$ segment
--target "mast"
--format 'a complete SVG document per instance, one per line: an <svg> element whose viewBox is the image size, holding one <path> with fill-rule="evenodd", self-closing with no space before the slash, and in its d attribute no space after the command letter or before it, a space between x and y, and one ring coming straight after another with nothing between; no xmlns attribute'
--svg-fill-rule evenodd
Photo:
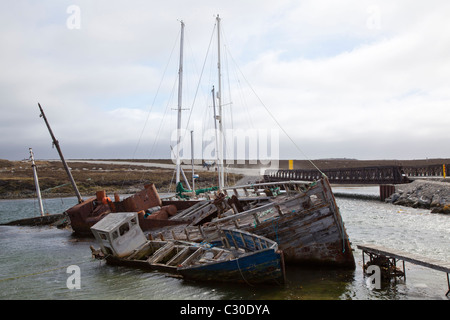
<svg viewBox="0 0 450 320"><path fill-rule="evenodd" d="M30 158L32 165L33 174L35 185L38 201L40 212L41 216L44 216L44 210L41 195L38 179L37 173L36 166L33 153L32 150L32 148L29 148L30 156Z"/></svg>
<svg viewBox="0 0 450 320"><path fill-rule="evenodd" d="M68 176L74 190L78 199L79 204L80 203L84 201L83 200L81 196L68 166L65 160L59 145L59 143L56 139L51 129L43 110L40 104L38 103L39 108L41 112L40 117L44 117L43 118L47 126L53 141L53 143L56 148L58 152L62 162L65 170Z"/></svg>
<svg viewBox="0 0 450 320"><path fill-rule="evenodd" d="M190 189L189 181L188 180L186 176L182 167L180 165L180 172L183 177L184 180L188 189ZM173 155L176 156L172 146L170 146L171 150Z"/></svg>
<svg viewBox="0 0 450 320"><path fill-rule="evenodd" d="M217 62L218 70L218 90L217 94L218 104L219 116L218 114L219 126L219 142L218 147L220 151L219 155L220 155L218 162L220 178L219 181L219 189L222 190L224 186L224 179L223 156L223 148L224 150L223 138L222 105L221 92L222 94L221 77L221 66L220 43L220 18L218 14L216 18L217 22L217 27L218 49L218 64Z"/></svg>
<svg viewBox="0 0 450 320"><path fill-rule="evenodd" d="M215 90L213 85L212 92L213 103L214 117L215 134L216 144L217 153L216 151L217 162L219 166L220 159L221 157L221 151L219 147L218 148L219 143L217 125L217 120L218 118L216 114L215 97ZM221 173L220 172L220 165L219 168L218 173L219 189L222 190L223 186L223 182Z"/></svg>
<svg viewBox="0 0 450 320"><path fill-rule="evenodd" d="M191 152L192 170L192 187L193 195L195 195L195 183L194 166L194 149L193 130L191 130Z"/></svg>
<svg viewBox="0 0 450 320"><path fill-rule="evenodd" d="M183 53L184 31L184 23L185 22L181 21L181 26L180 49L179 72L178 95L178 110L177 133L177 142L176 165L176 186L180 181L180 174L181 162L180 157L181 145L180 147L181 141L181 122L182 100L182 88L183 66Z"/></svg>

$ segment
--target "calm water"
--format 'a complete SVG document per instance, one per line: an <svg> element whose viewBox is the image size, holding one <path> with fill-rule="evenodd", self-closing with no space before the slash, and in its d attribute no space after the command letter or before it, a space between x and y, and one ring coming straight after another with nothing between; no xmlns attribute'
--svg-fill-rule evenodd
<svg viewBox="0 0 450 320"><path fill-rule="evenodd" d="M447 284L445 273L406 263L406 280L382 284L382 288L378 290L368 288L362 273L362 254L355 246L360 243L374 243L445 261L450 261L450 215L432 214L427 210L395 206L376 201L338 197L337 199L354 251L357 267L352 271L309 269L287 266L287 284L282 287L261 287L191 283L156 272L147 272L120 267L108 266L91 258L90 245L97 247L92 239L77 239L72 237L70 231L46 227L35 228L0 226L0 299L106 299L211 300L231 299L322 300L368 300L415 300L446 299ZM31 200L0 200L0 223L38 215L37 201ZM58 213L76 203L76 198L48 199L43 203L48 213ZM67 289L67 279L71 274L66 271L69 265L79 265L81 273L81 289ZM367 194L377 194L378 188L336 188L335 192Z"/></svg>

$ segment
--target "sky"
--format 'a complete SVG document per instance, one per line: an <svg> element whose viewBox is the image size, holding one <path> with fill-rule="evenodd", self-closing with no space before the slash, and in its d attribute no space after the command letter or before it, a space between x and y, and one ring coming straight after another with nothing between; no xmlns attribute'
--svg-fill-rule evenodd
<svg viewBox="0 0 450 320"><path fill-rule="evenodd" d="M217 14L220 18L221 91L224 131L228 130L227 153L231 157L297 159L339 158L370 159L405 159L450 158L450 44L450 1L316 0L254 0L224 1L211 0L47 1L5 0L0 3L0 112L0 159L19 160L28 158L31 147L36 159L59 159L58 155L38 108L40 102L66 159L127 159L170 158L176 148L176 140L181 23L185 24L183 46L182 101L183 157L190 158L190 130L194 132L194 154L214 158L214 105L218 113L217 100L212 98L212 87L218 94Z"/></svg>

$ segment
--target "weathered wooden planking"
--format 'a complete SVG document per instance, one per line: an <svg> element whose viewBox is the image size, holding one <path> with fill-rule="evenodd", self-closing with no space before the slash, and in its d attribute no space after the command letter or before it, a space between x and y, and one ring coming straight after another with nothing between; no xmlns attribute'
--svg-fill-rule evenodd
<svg viewBox="0 0 450 320"><path fill-rule="evenodd" d="M426 257L401 251L395 249L387 248L382 246L369 244L365 244L363 245L357 245L357 248L365 251L388 257L395 258L401 260L410 262L414 264L445 272L450 274L450 263L433 259Z"/></svg>
<svg viewBox="0 0 450 320"><path fill-rule="evenodd" d="M146 260L151 264L156 263L163 259L175 246L176 245L172 242L168 242L167 244L160 248L151 256Z"/></svg>
<svg viewBox="0 0 450 320"><path fill-rule="evenodd" d="M213 220L207 224L195 228L189 227L173 232L174 237L181 239L185 237L191 241L209 240L215 239L218 234L218 228L228 227L240 229L266 237L279 243L279 247L284 253L285 261L300 263L310 262L355 268L355 262L345 228L327 179L325 178L312 184L298 181L287 181L282 184L284 188L280 194L274 197L264 197L266 188L277 187L281 183L267 183L228 188L234 195L239 194L242 188L248 198L250 193L263 194L263 197L255 197L254 200L266 199L262 202L258 202L253 208L221 218ZM202 210L197 208L189 212L188 216L192 217Z"/></svg>

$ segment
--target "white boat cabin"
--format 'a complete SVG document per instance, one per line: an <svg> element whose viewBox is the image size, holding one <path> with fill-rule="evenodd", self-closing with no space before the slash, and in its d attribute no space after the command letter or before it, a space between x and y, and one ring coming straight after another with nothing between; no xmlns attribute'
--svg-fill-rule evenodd
<svg viewBox="0 0 450 320"><path fill-rule="evenodd" d="M110 213L94 225L91 230L100 246L102 251L106 255L112 255L118 257L123 257L129 255L137 248L144 244L147 240L139 224L138 216L136 212L119 212L117 213Z"/></svg>

